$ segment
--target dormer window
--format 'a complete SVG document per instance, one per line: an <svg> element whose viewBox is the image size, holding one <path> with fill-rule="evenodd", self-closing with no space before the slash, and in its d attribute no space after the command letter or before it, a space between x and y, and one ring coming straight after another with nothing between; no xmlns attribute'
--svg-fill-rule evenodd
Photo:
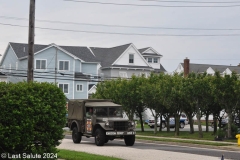
<svg viewBox="0 0 240 160"><path fill-rule="evenodd" d="M158 63L158 58L154 58L154 63Z"/></svg>
<svg viewBox="0 0 240 160"><path fill-rule="evenodd" d="M148 63L152 63L152 58L148 58Z"/></svg>
<svg viewBox="0 0 240 160"><path fill-rule="evenodd" d="M129 54L129 63L134 63L134 55L133 54Z"/></svg>

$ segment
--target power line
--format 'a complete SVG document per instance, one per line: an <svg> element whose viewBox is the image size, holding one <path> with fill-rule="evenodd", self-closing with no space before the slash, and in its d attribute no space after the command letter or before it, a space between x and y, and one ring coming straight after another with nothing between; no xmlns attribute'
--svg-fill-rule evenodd
<svg viewBox="0 0 240 160"><path fill-rule="evenodd" d="M212 34L194 35L190 35L172 34L152 34L134 33L112 32L108 32L92 31L76 30L64 29L52 28L40 27L36 27L34 28L45 30L63 31L68 32L73 32L78 33L76 32L83 33L101 34L118 35L131 35L142 36L159 37L227 37L240 36L240 34ZM25 28L29 26L26 26L12 24L0 23L0 25L10 26L19 27L23 27Z"/></svg>
<svg viewBox="0 0 240 160"><path fill-rule="evenodd" d="M122 3L118 3L102 2L91 1L75 0L63 0L66 1L74 2L83 3L96 4L107 5L111 5L126 6L144 7L168 7L168 8L172 7L176 8L178 7L189 8L187 7L194 8L199 8L206 7L204 8L208 7L212 8L213 7L221 8L236 7L240 7L240 5L227 5L211 6L212 5L206 6L200 6L202 5L196 6L189 6L191 5L187 6L175 5L176 6L168 5L150 5L138 4Z"/></svg>
<svg viewBox="0 0 240 160"><path fill-rule="evenodd" d="M100 24L84 23L70 22L58 21L46 20L42 20L38 19L40 20L35 20L39 22L55 23L64 24L79 25L96 26L109 27L126 28L134 28L151 29L156 29L173 30L207 30L205 31L209 30L212 31L216 30L221 31L239 31L240 29L228 28L224 29L224 28L192 28L187 28L169 27L156 27L140 26L136 26L118 25L112 25ZM12 17L4 16L0 16L0 18L9 19L20 20L24 20L28 21L28 19L26 18Z"/></svg>
<svg viewBox="0 0 240 160"><path fill-rule="evenodd" d="M175 0L173 1L159 0L135 0L137 1L152 2L167 3L194 3L205 4L203 3L212 4L210 3L215 4L226 4L230 3L231 4L236 3L240 3L240 1L223 1L225 2L221 1L223 2L219 1L179 1L181 0L177 1Z"/></svg>

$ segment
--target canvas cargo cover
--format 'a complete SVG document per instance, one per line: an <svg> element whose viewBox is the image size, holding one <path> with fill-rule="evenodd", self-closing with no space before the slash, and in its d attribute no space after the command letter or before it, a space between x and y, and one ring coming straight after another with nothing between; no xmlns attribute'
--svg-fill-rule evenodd
<svg viewBox="0 0 240 160"><path fill-rule="evenodd" d="M113 103L114 102L86 102L85 105L87 107L116 107L121 106L121 105Z"/></svg>
<svg viewBox="0 0 240 160"><path fill-rule="evenodd" d="M70 119L83 120L83 108L84 110L83 106L83 102L82 104L81 101L71 101L73 100L69 101L68 108L68 119Z"/></svg>

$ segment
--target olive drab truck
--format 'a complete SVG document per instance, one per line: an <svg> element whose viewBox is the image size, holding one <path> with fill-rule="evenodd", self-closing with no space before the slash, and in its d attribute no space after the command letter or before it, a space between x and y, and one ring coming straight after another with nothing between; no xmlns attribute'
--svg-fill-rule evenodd
<svg viewBox="0 0 240 160"><path fill-rule="evenodd" d="M68 105L68 126L72 132L72 139L74 143L81 143L82 136L91 137L95 137L95 144L98 146L102 146L110 140L113 140L117 138L123 138L125 142L126 146L130 146L134 145L135 141L135 126L134 121L130 121L127 119L123 118L123 113L122 106L114 103L110 100L90 99L83 100L77 99L72 99L74 100L69 100ZM92 113L91 115L87 114L90 110L91 108Z"/></svg>

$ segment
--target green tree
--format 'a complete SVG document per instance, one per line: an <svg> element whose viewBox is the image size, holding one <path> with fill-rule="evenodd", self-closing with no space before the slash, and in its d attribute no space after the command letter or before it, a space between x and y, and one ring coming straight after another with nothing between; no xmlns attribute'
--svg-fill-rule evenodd
<svg viewBox="0 0 240 160"><path fill-rule="evenodd" d="M225 110L228 115L229 120L228 121L227 137L230 138L232 137L231 128L232 122L232 118L233 112L238 105L239 101L239 97L234 94L238 91L236 90L235 90L238 79L238 78L237 74L233 72L231 75L224 75L224 77L220 78L218 79L220 79L219 83L215 83L215 97L219 104L223 106ZM217 77L220 77L220 75L218 71L216 74Z"/></svg>

